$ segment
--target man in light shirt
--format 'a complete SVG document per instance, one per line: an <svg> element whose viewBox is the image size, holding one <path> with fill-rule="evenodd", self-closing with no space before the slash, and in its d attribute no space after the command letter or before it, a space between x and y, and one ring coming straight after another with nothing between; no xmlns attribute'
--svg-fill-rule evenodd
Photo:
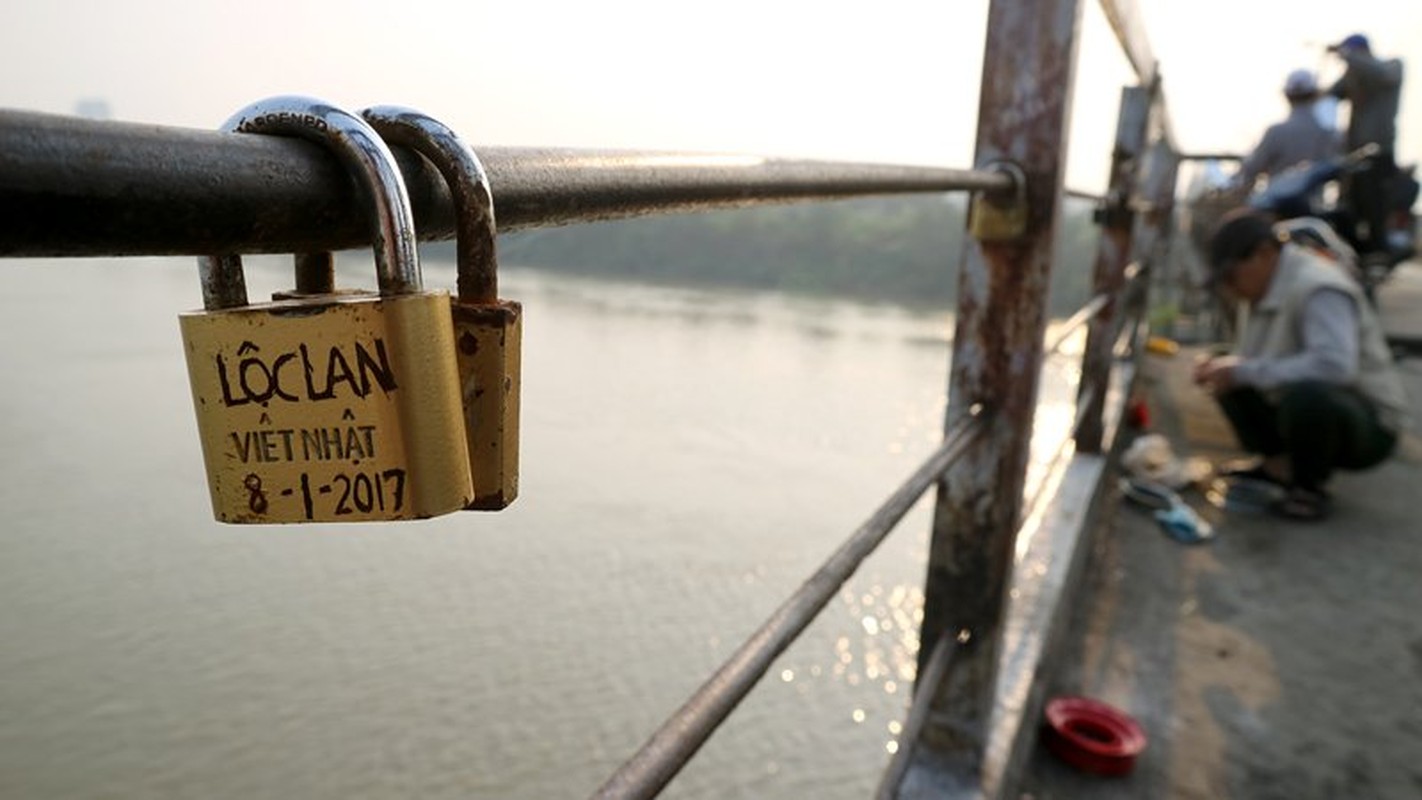
<svg viewBox="0 0 1422 800"><path fill-rule="evenodd" d="M1332 158L1339 154L1340 142L1337 132L1322 125L1314 111L1314 104L1321 95L1312 71L1300 69L1292 72L1286 77L1283 92L1290 107L1289 115L1282 121L1268 127L1258 145L1243 161L1237 179L1246 188L1251 187L1260 175L1270 177L1290 168Z"/></svg>

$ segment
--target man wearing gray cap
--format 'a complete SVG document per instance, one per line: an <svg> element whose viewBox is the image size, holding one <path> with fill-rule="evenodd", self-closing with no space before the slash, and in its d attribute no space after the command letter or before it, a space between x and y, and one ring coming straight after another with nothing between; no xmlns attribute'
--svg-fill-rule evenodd
<svg viewBox="0 0 1422 800"><path fill-rule="evenodd" d="M1386 251L1385 227L1390 180L1397 173L1394 152L1403 70L1401 59L1380 59L1373 54L1368 38L1362 34L1353 34L1327 49L1346 62L1345 72L1327 93L1348 102L1350 116L1344 147L1350 152L1369 144L1376 144L1381 152L1362 169L1352 176L1346 191L1347 201L1362 227L1354 232L1360 252Z"/></svg>
<svg viewBox="0 0 1422 800"><path fill-rule="evenodd" d="M1260 458L1253 466L1230 471L1232 475L1273 482L1286 490L1273 510L1294 519L1321 519L1329 513L1331 501L1324 485L1336 469L1357 470L1375 466L1390 456L1408 420L1406 392L1396 372L1377 317L1358 286L1339 266L1294 243L1263 214L1241 209L1226 215L1210 244L1210 286L1248 305L1249 313L1234 354L1210 358L1195 366L1194 381L1214 395L1243 449Z"/></svg>

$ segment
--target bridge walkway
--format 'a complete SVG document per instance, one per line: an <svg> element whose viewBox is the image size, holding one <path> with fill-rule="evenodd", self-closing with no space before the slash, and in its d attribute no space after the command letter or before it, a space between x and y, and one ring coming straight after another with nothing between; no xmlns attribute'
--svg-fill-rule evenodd
<svg viewBox="0 0 1422 800"><path fill-rule="evenodd" d="M1198 488L1181 493L1215 527L1216 537L1205 544L1185 545L1168 537L1149 514L1113 492L1092 544L1091 559L1044 695L1082 694L1107 701L1131 713L1145 729L1150 742L1132 774L1112 779L1075 772L1038 744L1027 758L1018 796L1044 800L1089 798L1416 798L1422 792L1422 509L1422 348L1422 264L1404 264L1379 294L1379 306L1390 336L1414 349L1398 363L1413 402L1415 425L1392 460L1369 472L1341 474L1334 479L1335 512L1323 523L1288 522L1269 515L1222 511ZM1149 398L1153 429L1169 438L1177 456L1218 460L1238 455L1229 429L1209 398L1189 383L1190 363L1203 347L1191 347L1171 358L1147 357L1139 379Z"/></svg>

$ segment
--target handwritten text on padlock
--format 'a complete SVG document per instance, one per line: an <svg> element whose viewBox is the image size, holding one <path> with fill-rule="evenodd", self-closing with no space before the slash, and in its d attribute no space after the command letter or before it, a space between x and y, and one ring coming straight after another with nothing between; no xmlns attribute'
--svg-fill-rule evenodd
<svg viewBox="0 0 1422 800"><path fill-rule="evenodd" d="M365 398L376 386L387 394L398 388L383 339L374 338L370 349L360 342L352 343L349 357L338 345L331 345L323 357L319 350L314 355L305 343L295 349L275 354L263 354L252 341L244 341L236 353L240 358L230 365L221 353L214 355L224 406L231 407L251 403L266 404L274 398L290 402L331 400L338 398L338 389L343 385L357 398Z"/></svg>

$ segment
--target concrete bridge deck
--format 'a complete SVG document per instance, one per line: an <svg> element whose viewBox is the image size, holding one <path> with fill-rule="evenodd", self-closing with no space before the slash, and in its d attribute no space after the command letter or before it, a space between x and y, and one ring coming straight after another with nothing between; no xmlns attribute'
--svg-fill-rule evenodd
<svg viewBox="0 0 1422 800"><path fill-rule="evenodd" d="M1355 798L1408 799L1422 796L1422 438L1422 353L1422 347L1398 362L1413 402L1415 425L1392 460L1369 472L1340 474L1332 483L1336 511L1320 524L1219 510L1200 490L1181 493L1215 528L1217 536L1208 543L1187 546L1167 537L1150 515L1111 493L1092 543L1089 566L1074 598L1061 646L1045 681L1045 696L1083 693L1131 712L1146 730L1150 744L1131 775L1109 779L1073 771L1038 745L1030 751L1015 797L1049 800L1088 798ZM1177 455L1217 460L1238 455L1231 433L1209 398L1190 384L1191 348L1169 359L1147 356L1139 384L1149 391L1153 428L1169 438ZM1379 292L1379 305L1389 334L1405 345L1422 342L1422 265L1405 264Z"/></svg>

